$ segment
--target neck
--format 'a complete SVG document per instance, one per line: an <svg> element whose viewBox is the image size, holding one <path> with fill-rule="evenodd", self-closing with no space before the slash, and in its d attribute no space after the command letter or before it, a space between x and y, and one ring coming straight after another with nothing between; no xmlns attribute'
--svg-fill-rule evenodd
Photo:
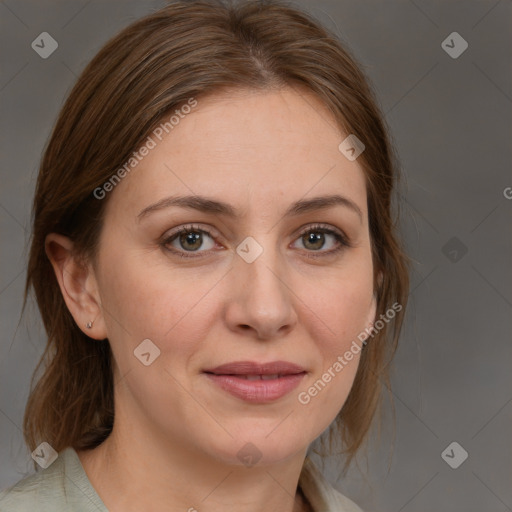
<svg viewBox="0 0 512 512"><path fill-rule="evenodd" d="M181 443L174 443L168 439L161 442L156 435L137 436L134 432L120 428L118 422L108 439L95 449L77 453L89 479L110 512L128 512L148 509L148 496L151 501L151 510L171 512L212 512L221 510L225 512L261 512L271 510L279 510L283 512L303 512L309 510L306 499L296 490L306 451L295 455L285 461L270 465L249 467L225 464Z"/></svg>

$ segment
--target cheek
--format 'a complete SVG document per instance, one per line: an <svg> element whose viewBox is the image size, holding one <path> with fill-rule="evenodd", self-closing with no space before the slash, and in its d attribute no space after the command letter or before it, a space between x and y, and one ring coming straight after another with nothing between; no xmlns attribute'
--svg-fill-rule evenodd
<svg viewBox="0 0 512 512"><path fill-rule="evenodd" d="M112 270L103 273L101 283L103 308L105 313L108 335L116 355L129 354L145 339L150 339L161 351L163 356L167 352L172 351L173 359L179 360L197 350L197 344L208 331L209 322L214 315L214 305L208 297L208 291L214 287L215 281L211 275L191 278L190 272L172 272L165 266L148 264L149 258L137 257L118 259L112 254L105 257L103 268ZM128 342L131 350L125 350Z"/></svg>
<svg viewBox="0 0 512 512"><path fill-rule="evenodd" d="M106 319L108 335L116 363L117 378L125 384L117 390L124 398L124 402L128 403L133 399L153 422L158 423L165 417L169 408L184 414L179 407L188 401L187 394L183 395L180 383L187 382L187 370L207 337L211 318L215 317L212 303L203 298L213 285L208 278L196 283L182 273L174 271L171 276L169 269L161 266L156 267L136 257L131 259L125 258L115 266L107 263L103 268L109 268L113 271L104 274L101 286L105 293L102 297ZM135 356L148 352L159 355L147 366ZM147 339L151 340L151 344L140 345Z"/></svg>
<svg viewBox="0 0 512 512"><path fill-rule="evenodd" d="M310 332L313 338L317 339L326 355L345 351L347 346L363 332L373 318L373 279L371 257L363 257L331 274L327 277L320 279L315 283L308 279L303 285L302 295L307 298L305 302L311 313L307 316L311 319L310 326Z"/></svg>
<svg viewBox="0 0 512 512"><path fill-rule="evenodd" d="M312 350L318 355L313 374L301 389L297 401L313 416L323 420L319 426L319 433L334 419L344 405L353 383L358 368L361 352L365 349L363 343L364 330L373 318L373 279L371 259L363 256L332 273L329 279L318 279L317 283L323 286L312 286L309 280L304 282L302 292L303 296L307 297L303 310L303 318L308 318L307 327L313 345Z"/></svg>
<svg viewBox="0 0 512 512"><path fill-rule="evenodd" d="M350 345L355 340L362 334L368 325L372 310L372 305L373 291L371 287L364 289L353 290L346 288L340 290L330 298L331 300L325 311L328 319L330 330L330 335L326 339L326 346L330 354L344 352Z"/></svg>

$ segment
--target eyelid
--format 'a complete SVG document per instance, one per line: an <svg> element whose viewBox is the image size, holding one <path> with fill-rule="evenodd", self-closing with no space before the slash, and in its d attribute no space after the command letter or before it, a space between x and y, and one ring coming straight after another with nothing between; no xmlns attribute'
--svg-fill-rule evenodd
<svg viewBox="0 0 512 512"><path fill-rule="evenodd" d="M223 238L221 234L217 230L210 226L206 227L201 225L197 223L188 223L176 227L166 232L161 238L163 241L168 240L173 237L183 232L194 231L205 233L213 238L214 236L217 240L219 238Z"/></svg>
<svg viewBox="0 0 512 512"><path fill-rule="evenodd" d="M159 241L160 246L170 253L181 257L185 259L188 258L190 259L199 258L207 254L211 254L212 250L200 251L185 251L168 247L174 239L182 233L186 233L191 231L205 234L211 238L215 244L219 244L218 239L222 237L218 231L211 227L206 228L196 223L190 223L188 224L181 225L166 232L162 236Z"/></svg>
<svg viewBox="0 0 512 512"><path fill-rule="evenodd" d="M349 237L341 230L329 224L317 223L309 224L299 228L296 238L300 237L310 232L318 231L333 235L338 237L342 240L345 245L352 246Z"/></svg>
<svg viewBox="0 0 512 512"><path fill-rule="evenodd" d="M293 245L304 235L311 232L319 232L333 236L337 243L334 248L327 250L309 250L305 249L301 250L302 254L309 259L315 259L328 258L339 254L344 250L353 247L353 246L348 236L341 230L333 226L320 223L306 225L304 228L303 227L292 243Z"/></svg>

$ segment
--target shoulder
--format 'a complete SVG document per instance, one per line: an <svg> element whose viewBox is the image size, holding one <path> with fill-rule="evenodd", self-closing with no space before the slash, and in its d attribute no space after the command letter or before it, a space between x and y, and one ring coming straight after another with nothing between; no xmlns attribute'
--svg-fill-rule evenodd
<svg viewBox="0 0 512 512"><path fill-rule="evenodd" d="M48 511L49 497L54 505L57 497L62 489L62 479L64 476L64 471L62 458L58 457L49 467L44 470L39 470L35 473L27 476L12 486L0 493L0 512L22 512L35 510Z"/></svg>
<svg viewBox="0 0 512 512"><path fill-rule="evenodd" d="M363 512L361 508L355 503L332 487L312 461L306 457L300 478L299 483L304 494L307 498L315 512Z"/></svg>
<svg viewBox="0 0 512 512"><path fill-rule="evenodd" d="M45 469L40 469L35 473L26 477L4 491L0 492L0 512L32 512L36 510L40 512L63 512L73 510L77 512L102 511L107 510L102 505L97 496L91 488L76 452L71 447L60 452L56 460Z"/></svg>

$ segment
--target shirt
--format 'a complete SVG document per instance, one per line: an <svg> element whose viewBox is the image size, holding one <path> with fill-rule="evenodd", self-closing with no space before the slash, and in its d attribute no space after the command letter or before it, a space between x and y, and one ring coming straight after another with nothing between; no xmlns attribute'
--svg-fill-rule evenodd
<svg viewBox="0 0 512 512"><path fill-rule="evenodd" d="M108 512L107 508L91 484L76 452L73 448L69 447L60 452L57 458L50 466L27 477L0 493L0 512ZM299 480L299 486L315 512L363 512L356 504L338 492L330 485L310 459L306 456Z"/></svg>

